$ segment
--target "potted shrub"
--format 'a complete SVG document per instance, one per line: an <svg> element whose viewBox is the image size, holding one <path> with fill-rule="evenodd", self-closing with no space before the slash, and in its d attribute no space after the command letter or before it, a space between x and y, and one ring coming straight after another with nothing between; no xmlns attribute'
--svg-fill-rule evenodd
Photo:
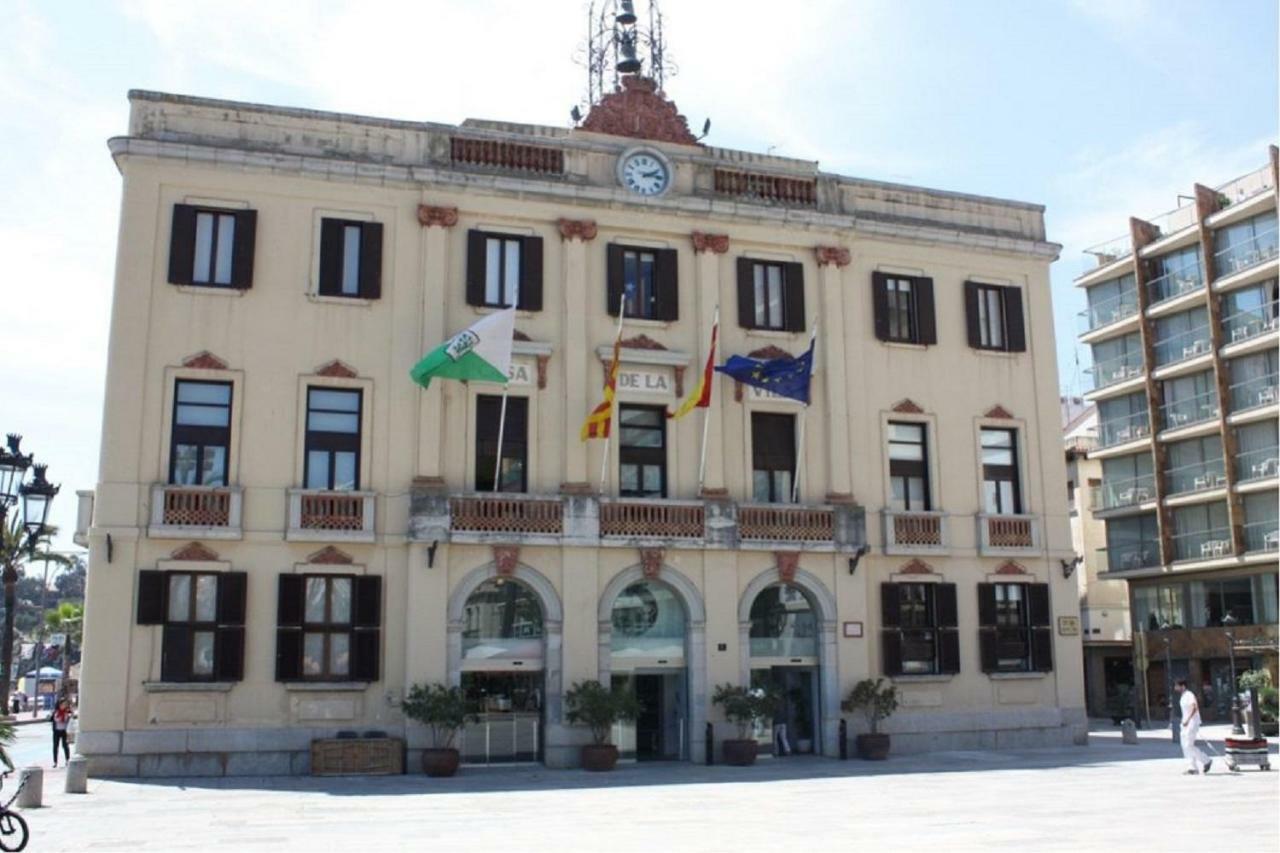
<svg viewBox="0 0 1280 853"><path fill-rule="evenodd" d="M842 707L846 712L863 712L868 722L870 733L857 734L856 749L859 757L865 760L886 760L890 749L890 735L878 732L879 721L886 719L897 709L898 701L896 689L892 684L885 686L882 678L864 680L855 685Z"/></svg>
<svg viewBox="0 0 1280 853"><path fill-rule="evenodd" d="M460 761L459 751L452 747L457 733L470 717L465 697L459 687L447 687L441 684L413 685L401 705L402 714L407 718L426 725L430 733L432 747L422 750L423 771L430 777L447 777L456 774Z"/></svg>
<svg viewBox="0 0 1280 853"><path fill-rule="evenodd" d="M1278 694L1272 683L1270 672L1266 668L1244 672L1238 678L1238 687L1247 694L1255 687L1257 691L1260 730L1258 734L1264 737L1275 737L1280 729L1277 717L1277 708Z"/></svg>
<svg viewBox="0 0 1280 853"><path fill-rule="evenodd" d="M734 766L749 766L755 762L758 751L758 742L749 735L757 723L772 717L777 707L777 695L762 688L749 689L727 683L716 687L712 699L713 703L722 707L727 719L736 725L738 738L725 740L722 747L725 763Z"/></svg>
<svg viewBox="0 0 1280 853"><path fill-rule="evenodd" d="M613 687L607 688L594 679L575 683L565 695L566 717L570 723L586 725L591 732L592 743L581 747L581 764L585 770L596 772L613 770L618 758L617 746L609 742L611 730L617 722L635 720L641 711L640 702L632 691Z"/></svg>

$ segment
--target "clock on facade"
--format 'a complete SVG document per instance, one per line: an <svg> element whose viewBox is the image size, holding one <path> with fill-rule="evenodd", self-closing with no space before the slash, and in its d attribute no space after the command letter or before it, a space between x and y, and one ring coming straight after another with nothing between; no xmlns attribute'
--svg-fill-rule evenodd
<svg viewBox="0 0 1280 853"><path fill-rule="evenodd" d="M618 166L618 178L623 187L634 193L645 196L655 196L664 193L669 187L671 179L671 167L665 158L655 151L648 149L638 149L627 152L620 158Z"/></svg>

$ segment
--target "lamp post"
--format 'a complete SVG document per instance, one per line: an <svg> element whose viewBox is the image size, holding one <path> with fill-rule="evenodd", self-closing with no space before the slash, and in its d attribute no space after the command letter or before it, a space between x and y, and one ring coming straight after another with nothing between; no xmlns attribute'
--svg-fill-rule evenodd
<svg viewBox="0 0 1280 853"><path fill-rule="evenodd" d="M1174 709L1176 704L1173 698L1173 686L1171 662L1170 642L1168 637L1162 637L1164 648L1166 668L1166 698L1172 739L1174 743L1179 743L1180 712L1175 715Z"/></svg>
<svg viewBox="0 0 1280 853"><path fill-rule="evenodd" d="M1224 632L1228 645L1231 686L1230 691L1231 699L1230 710L1232 722L1232 735L1241 735L1245 734L1243 726L1241 710L1239 704L1239 693L1234 658L1235 634L1229 630ZM1236 620L1229 614L1221 620L1224 625L1234 625Z"/></svg>

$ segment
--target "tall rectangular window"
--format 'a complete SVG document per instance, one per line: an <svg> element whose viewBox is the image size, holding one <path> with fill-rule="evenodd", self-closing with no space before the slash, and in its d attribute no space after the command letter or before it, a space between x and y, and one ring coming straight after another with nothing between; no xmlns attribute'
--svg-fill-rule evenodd
<svg viewBox="0 0 1280 853"><path fill-rule="evenodd" d="M161 680L168 682L212 681L237 681L243 677L244 630L247 578L245 572L174 572L145 570L140 572L137 603L137 625L162 625L161 652Z"/></svg>
<svg viewBox="0 0 1280 853"><path fill-rule="evenodd" d="M623 251L623 283L625 312L627 316L639 319L654 319L656 300L655 273L655 255L652 251L628 250Z"/></svg>
<svg viewBox="0 0 1280 853"><path fill-rule="evenodd" d="M312 680L317 681L375 681L380 677L381 577L376 575L315 574L311 575L283 574L278 577L276 675L278 681Z"/></svg>
<svg viewBox="0 0 1280 853"><path fill-rule="evenodd" d="M666 480L665 411L664 407L629 405L619 405L619 423L620 495L628 497L659 498L666 497Z"/></svg>
<svg viewBox="0 0 1280 853"><path fill-rule="evenodd" d="M232 383L185 380L178 380L176 384L171 444L169 483L174 485L227 486Z"/></svg>
<svg viewBox="0 0 1280 853"><path fill-rule="evenodd" d="M754 265L753 278L755 327L763 329L784 329L783 270L780 264L758 263Z"/></svg>
<svg viewBox="0 0 1280 853"><path fill-rule="evenodd" d="M1002 671L1026 671L1030 662L1030 645L1028 612L1024 585L1011 583L994 584L997 646L997 668Z"/></svg>
<svg viewBox="0 0 1280 853"><path fill-rule="evenodd" d="M218 287L247 288L251 286L256 224L256 211L248 209L216 209L184 204L174 204L172 219L168 280L172 284Z"/></svg>
<svg viewBox="0 0 1280 853"><path fill-rule="evenodd" d="M192 679L212 679L214 672L214 658L216 623L217 576L213 574L171 573L169 577L168 604L166 619L166 626L182 626L186 635L184 659L180 662L175 661L170 665L187 667Z"/></svg>
<svg viewBox="0 0 1280 853"><path fill-rule="evenodd" d="M905 675L953 674L961 671L957 627L956 584L938 583L882 583L881 588L882 649L885 674L890 676Z"/></svg>
<svg viewBox="0 0 1280 853"><path fill-rule="evenodd" d="M981 345L986 349L1005 349L1005 311L1001 288L979 287L978 319Z"/></svg>
<svg viewBox="0 0 1280 853"><path fill-rule="evenodd" d="M1048 584L1032 583L979 583L978 589L979 652L983 671L988 673L1033 671L1046 672L1052 670L1052 611L1050 605Z"/></svg>
<svg viewBox="0 0 1280 853"><path fill-rule="evenodd" d="M970 281L965 283L966 320L970 347L978 349L1011 352L1022 352L1026 350L1026 332L1022 306L1022 291L1019 287L984 284Z"/></svg>
<svg viewBox="0 0 1280 853"><path fill-rule="evenodd" d="M522 243L520 239L495 236L488 236L485 242L486 261L485 266L485 304L491 306L509 306L518 304L521 267L521 251Z"/></svg>
<svg viewBox="0 0 1280 853"><path fill-rule="evenodd" d="M304 478L307 489L336 490L358 490L360 486L360 465L362 392L358 390L311 387L307 389L307 415L305 445L305 467Z"/></svg>
<svg viewBox="0 0 1280 853"><path fill-rule="evenodd" d="M192 284L231 285L232 255L235 236L235 218L233 214L204 211L196 212L195 253L192 275Z"/></svg>
<svg viewBox="0 0 1280 853"><path fill-rule="evenodd" d="M793 480L796 462L795 417L789 414L763 413L752 413L753 501L775 503L792 501Z"/></svg>
<svg viewBox="0 0 1280 853"><path fill-rule="evenodd" d="M739 323L743 328L785 331L803 331L806 327L803 268L799 263L763 261L743 257L738 259L738 297Z"/></svg>
<svg viewBox="0 0 1280 853"><path fill-rule="evenodd" d="M502 430L501 465L497 462L499 430L501 421L502 397L493 395L484 395L477 398L476 420L475 479L477 491L494 491L495 473L498 477L498 491L522 493L527 491L527 444L528 398L509 396L507 400L505 426Z"/></svg>
<svg viewBox="0 0 1280 853"><path fill-rule="evenodd" d="M320 263L318 293L327 296L354 297L373 299L380 297L382 240L382 224L374 222L323 218L321 224Z"/></svg>
<svg viewBox="0 0 1280 853"><path fill-rule="evenodd" d="M981 434L984 512L988 514L1018 514L1022 512L1017 461L1016 430L983 428Z"/></svg>
<svg viewBox="0 0 1280 853"><path fill-rule="evenodd" d="M606 308L608 315L617 316L621 304L627 318L672 321L678 319L677 250L610 244L607 248L607 279Z"/></svg>
<svg viewBox="0 0 1280 853"><path fill-rule="evenodd" d="M929 511L931 507L929 487L929 474L925 424L890 422L888 426L889 434L889 464L892 495L891 500L892 508L899 511Z"/></svg>
<svg viewBox="0 0 1280 853"><path fill-rule="evenodd" d="M938 671L937 662L936 623L933 590L933 585L922 583L899 583L900 624L902 635L902 674L932 674Z"/></svg>
<svg viewBox="0 0 1280 853"><path fill-rule="evenodd" d="M527 236L471 230L468 234L466 285L466 300L469 305L496 308L513 306L523 311L540 311L542 307L542 237Z"/></svg>
<svg viewBox="0 0 1280 853"><path fill-rule="evenodd" d="M353 578L346 576L306 576L303 580L304 606L302 628L303 634L302 677L320 680L341 680L349 677L353 620Z"/></svg>

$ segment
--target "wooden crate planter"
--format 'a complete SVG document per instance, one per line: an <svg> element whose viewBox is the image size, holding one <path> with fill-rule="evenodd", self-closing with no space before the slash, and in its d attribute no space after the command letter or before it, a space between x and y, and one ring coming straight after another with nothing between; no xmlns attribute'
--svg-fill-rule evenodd
<svg viewBox="0 0 1280 853"><path fill-rule="evenodd" d="M404 740L399 738L328 738L312 740L311 745L311 775L331 776L342 775L395 775L404 773Z"/></svg>

